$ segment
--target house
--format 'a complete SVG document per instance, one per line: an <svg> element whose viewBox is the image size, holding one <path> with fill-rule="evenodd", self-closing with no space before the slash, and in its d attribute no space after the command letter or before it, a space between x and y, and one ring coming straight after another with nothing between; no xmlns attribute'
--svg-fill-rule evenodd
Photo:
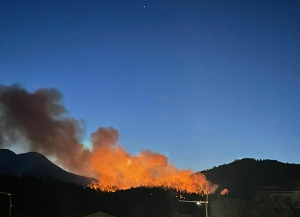
<svg viewBox="0 0 300 217"><path fill-rule="evenodd" d="M300 205L300 182L295 182L297 183L287 183L283 185L279 186L261 186L260 189L261 192L265 192L273 196L280 196L285 200L287 200L293 203L298 204L299 207Z"/></svg>

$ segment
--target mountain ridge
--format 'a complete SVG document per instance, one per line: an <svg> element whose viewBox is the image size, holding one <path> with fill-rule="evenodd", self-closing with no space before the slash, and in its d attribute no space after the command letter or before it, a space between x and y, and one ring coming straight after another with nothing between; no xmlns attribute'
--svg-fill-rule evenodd
<svg viewBox="0 0 300 217"><path fill-rule="evenodd" d="M201 171L207 178L211 182L219 185L221 189L227 188L229 191L229 196L236 198L251 198L255 192L259 190L261 186L286 186L288 187L300 182L300 164L285 163L275 160L268 159L262 160L257 160L253 158L243 158L230 163L217 166L210 169ZM26 176L43 177L50 177L54 179L60 179L67 182L72 182L78 184L87 185L97 181L96 179L82 176L71 173L64 170L50 161L42 154L35 152L16 154L10 150L6 149L0 149L0 175Z"/></svg>
<svg viewBox="0 0 300 217"><path fill-rule="evenodd" d="M12 151L8 149L0 149L0 175L6 175L21 176L26 175L24 176L44 177L42 178L50 177L54 179L60 179L67 182L72 182L77 184L86 185L90 184L97 181L96 179L88 177L82 176L66 171L50 161L43 155L37 152L30 152L19 154L17 154Z"/></svg>
<svg viewBox="0 0 300 217"><path fill-rule="evenodd" d="M254 193L258 191L263 186L290 186L300 182L300 164L281 163L280 161L267 159L263 160L257 160L253 158L243 158L245 159L236 160L230 163L221 165L208 170L201 171L201 173L205 174L208 180L219 185L220 189L227 188L231 197L248 199L252 197Z"/></svg>

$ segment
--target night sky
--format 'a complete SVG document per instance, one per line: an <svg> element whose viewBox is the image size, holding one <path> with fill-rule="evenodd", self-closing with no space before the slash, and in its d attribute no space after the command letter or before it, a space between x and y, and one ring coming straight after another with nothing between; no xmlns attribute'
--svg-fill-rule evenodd
<svg viewBox="0 0 300 217"><path fill-rule="evenodd" d="M206 169L241 158L275 159L283 162L300 163L300 3L296 0L249 1L175 0L106 0L90 1L61 0L60 1L0 1L0 83L7 86L16 83L31 91L44 87L55 87L64 95L64 103L70 114L77 119L84 119L86 123L86 136L83 142L88 145L89 135L101 126L112 126L120 131L120 143L133 155L146 148L164 154L180 168L190 168L196 171Z"/></svg>

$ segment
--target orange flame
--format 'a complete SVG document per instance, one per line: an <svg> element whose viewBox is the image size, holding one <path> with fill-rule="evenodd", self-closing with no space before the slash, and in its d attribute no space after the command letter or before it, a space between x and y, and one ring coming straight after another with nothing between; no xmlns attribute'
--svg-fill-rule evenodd
<svg viewBox="0 0 300 217"><path fill-rule="evenodd" d="M7 147L19 144L25 144L23 148L27 148L32 151L37 151L49 157L55 158L57 163L66 169L76 173L97 178L99 181L96 186L100 186L101 189L115 190L141 186L164 186L197 193L201 191L213 193L217 187L209 182L204 175L199 173L193 175L191 170L181 170L169 163L167 156L150 151L143 151L136 156L132 156L121 146L117 144L119 136L118 131L112 128L100 128L91 135L92 150L88 150L81 144L80 139L84 132L84 128L83 123L69 116L66 109L63 104L63 98L61 94L58 90L51 88L49 89L45 88L39 89L32 93L24 89L17 85L7 86L0 85L0 105L1 109L0 116L1 121L0 128L0 138L6 138L0 143L0 147Z"/></svg>
<svg viewBox="0 0 300 217"><path fill-rule="evenodd" d="M199 173L193 174L191 170L180 170L173 165L168 163L168 158L161 154L145 150L135 156L130 155L124 148L116 143L118 139L118 132L112 128L100 128L98 131L92 134L92 143L93 149L91 153L89 168L93 176L99 180L99 183L92 185L93 188L98 188L109 191L114 191L117 189L127 189L132 187L147 186L164 186L197 193L201 191L207 191L212 193L219 187L210 183L206 178L204 174Z"/></svg>
<svg viewBox="0 0 300 217"><path fill-rule="evenodd" d="M227 189L223 189L220 193L221 195L225 195L229 193L229 190Z"/></svg>

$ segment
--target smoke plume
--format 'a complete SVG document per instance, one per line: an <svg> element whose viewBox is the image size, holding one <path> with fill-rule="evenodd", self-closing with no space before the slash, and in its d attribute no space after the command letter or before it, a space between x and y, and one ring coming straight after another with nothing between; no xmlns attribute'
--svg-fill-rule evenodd
<svg viewBox="0 0 300 217"><path fill-rule="evenodd" d="M79 142L83 129L79 122L68 116L67 111L62 104L62 95L55 89L40 89L32 93L29 92L16 85L10 86L0 86L0 112L1 128L0 141L2 146L7 146L19 144L27 144L29 150L39 152L45 155L56 158L60 164L72 171L83 172L83 164L88 161L89 153Z"/></svg>
<svg viewBox="0 0 300 217"><path fill-rule="evenodd" d="M56 163L61 165L70 171L84 175L96 177L99 181L98 186L103 189L124 189L132 187L145 186L165 186L172 187L193 192L198 192L202 190L207 190L213 193L218 186L210 184L203 174L194 174L189 170L180 170L173 165L169 163L167 157L161 154L145 150L140 153L136 156L133 156L117 143L118 142L119 134L117 130L111 127L107 128L100 128L91 135L91 142L92 146L91 150L87 149L81 142L81 137L84 133L84 124L69 116L67 111L63 104L63 99L62 95L58 90L51 88L45 88L39 89L34 92L30 92L22 88L18 85L0 86L0 147L20 146L24 149L41 153L48 157L56 159Z"/></svg>

